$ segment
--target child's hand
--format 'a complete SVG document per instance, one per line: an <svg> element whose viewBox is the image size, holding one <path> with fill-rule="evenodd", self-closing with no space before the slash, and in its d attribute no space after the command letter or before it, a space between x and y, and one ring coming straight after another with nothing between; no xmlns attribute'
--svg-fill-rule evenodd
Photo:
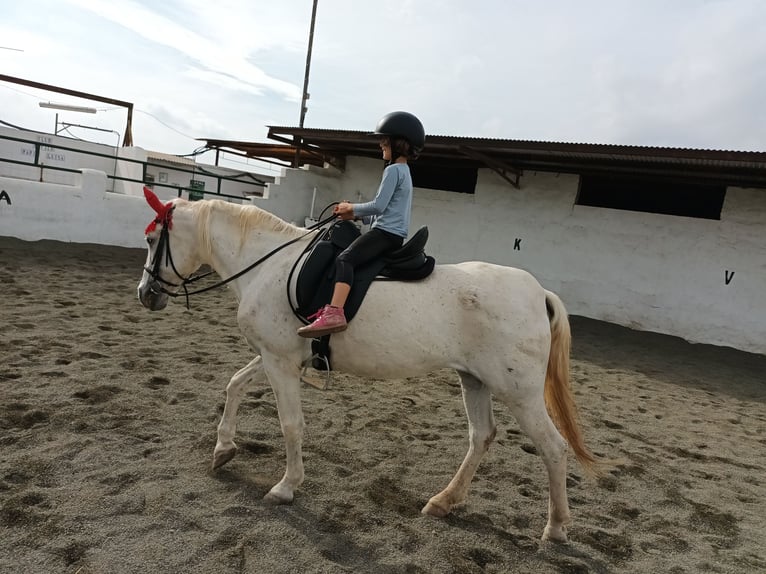
<svg viewBox="0 0 766 574"><path fill-rule="evenodd" d="M354 213L352 204L348 202L343 201L334 207L333 213L343 220L350 220L354 219Z"/></svg>

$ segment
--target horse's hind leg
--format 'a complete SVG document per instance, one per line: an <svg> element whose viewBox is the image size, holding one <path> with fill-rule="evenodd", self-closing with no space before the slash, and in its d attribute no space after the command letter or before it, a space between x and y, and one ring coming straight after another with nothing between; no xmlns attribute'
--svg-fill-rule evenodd
<svg viewBox="0 0 766 574"><path fill-rule="evenodd" d="M541 385L539 391L525 400L503 400L511 409L521 429L531 440L540 454L547 469L549 481L549 502L548 521L541 539L562 542L567 542L566 525L569 521L570 517L566 489L567 445L552 421L545 406Z"/></svg>
<svg viewBox="0 0 766 574"><path fill-rule="evenodd" d="M213 458L212 468L215 469L227 463L236 455L237 447L233 440L236 430L236 418L238 407L243 397L246 386L262 368L261 356L256 356L248 365L238 371L231 379L226 388L226 400L223 414L218 427L218 436Z"/></svg>
<svg viewBox="0 0 766 574"><path fill-rule="evenodd" d="M469 449L458 471L449 484L443 491L431 498L421 512L438 517L444 517L451 511L454 506L464 501L467 495L470 484L483 456L487 451L496 433L496 427L492 410L490 390L478 379L467 373L460 373L464 404L469 424Z"/></svg>

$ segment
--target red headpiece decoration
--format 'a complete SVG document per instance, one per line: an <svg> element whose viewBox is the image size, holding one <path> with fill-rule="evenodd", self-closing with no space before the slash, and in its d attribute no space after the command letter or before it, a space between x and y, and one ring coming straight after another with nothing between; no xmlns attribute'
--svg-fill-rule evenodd
<svg viewBox="0 0 766 574"><path fill-rule="evenodd" d="M159 198L148 187L144 187L144 195L147 202L157 214L157 217L146 227L145 234L147 234L155 230L157 224L164 224L168 230L172 228L172 213L174 206L170 202L163 204Z"/></svg>

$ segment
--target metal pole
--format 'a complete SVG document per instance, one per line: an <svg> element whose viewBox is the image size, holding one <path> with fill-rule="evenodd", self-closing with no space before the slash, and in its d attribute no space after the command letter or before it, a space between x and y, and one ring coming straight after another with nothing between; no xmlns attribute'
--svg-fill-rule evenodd
<svg viewBox="0 0 766 574"><path fill-rule="evenodd" d="M116 186L117 178L118 158L119 154L119 145L121 136L119 132L114 130L109 130L117 135L117 139L114 152L115 152L115 158L113 175L112 184L112 192L115 193L117 192Z"/></svg>
<svg viewBox="0 0 766 574"><path fill-rule="evenodd" d="M129 103L127 106L127 123L124 137L123 142L123 146L128 147L133 146L132 131L132 124L133 104Z"/></svg>
<svg viewBox="0 0 766 574"><path fill-rule="evenodd" d="M308 46L304 80L299 125L300 129L304 127L304 122L307 109L306 103L309 98L308 87L311 60L316 16L318 0L313 0L313 4L311 20ZM299 166L300 152L300 136L294 136L294 144L296 148L296 153L293 167L297 168Z"/></svg>
<svg viewBox="0 0 766 574"><path fill-rule="evenodd" d="M132 118L133 104L129 102L108 98L86 93L32 81L10 76L4 74L0 74L0 81L5 81L43 90L52 91L58 93L120 106L127 108L127 123L123 146L132 146Z"/></svg>

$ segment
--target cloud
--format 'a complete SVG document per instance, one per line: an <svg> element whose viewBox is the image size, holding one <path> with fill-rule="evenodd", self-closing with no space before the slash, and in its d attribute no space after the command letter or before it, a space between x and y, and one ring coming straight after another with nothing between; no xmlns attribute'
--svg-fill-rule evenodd
<svg viewBox="0 0 766 574"><path fill-rule="evenodd" d="M370 130L385 112L405 108L421 117L428 133L511 139L765 150L766 36L766 4L761 0L627 0L616 2L597 0L531 2L527 0L391 0L384 5L356 0L320 0L318 8L310 75L307 127ZM46 18L39 18L39 3L11 3L0 24L2 43L21 43L26 53L0 52L0 65L6 73L129 101L190 136L264 141L266 125L297 125L312 4L311 0L65 0L46 0ZM135 138L157 149L188 152L195 144L148 117L136 117ZM17 112L4 119L25 125ZM4 96L3 110L18 109Z"/></svg>
<svg viewBox="0 0 766 574"><path fill-rule="evenodd" d="M300 89L295 84L272 77L248 61L240 54L226 49L218 43L188 29L170 19L131 0L67 0L70 4L91 12L123 27L151 42L168 47L188 57L192 64L200 69L199 78L210 80L214 75L227 77L229 87L238 85L242 89L260 93L267 91L273 92L290 101L298 101L300 97Z"/></svg>

